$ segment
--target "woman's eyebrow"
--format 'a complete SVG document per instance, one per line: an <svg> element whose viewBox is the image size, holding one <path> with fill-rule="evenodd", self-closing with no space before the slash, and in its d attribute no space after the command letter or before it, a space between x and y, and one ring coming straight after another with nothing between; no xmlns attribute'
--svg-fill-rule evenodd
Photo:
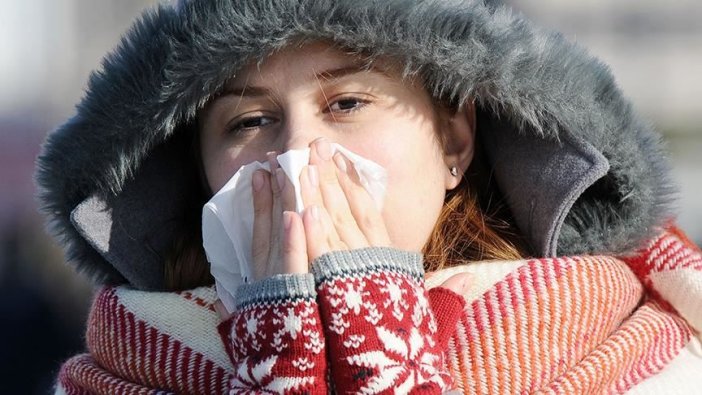
<svg viewBox="0 0 702 395"><path fill-rule="evenodd" d="M242 99L245 98L259 98L264 97L274 101L277 96L273 90L263 87L254 86L248 85L248 79L247 84L242 87L235 86L231 87L226 86L212 98L209 105L214 105L221 99L235 97L239 99L239 103L237 105L237 109Z"/></svg>
<svg viewBox="0 0 702 395"><path fill-rule="evenodd" d="M223 97L230 96L249 97L270 96L272 92L267 88L252 86L245 86L243 87L226 87L218 93L213 101Z"/></svg>
<svg viewBox="0 0 702 395"><path fill-rule="evenodd" d="M372 65L366 68L363 68L357 65L351 65L323 71L319 72L315 72L315 76L318 80L322 80L326 82L334 82L334 81L350 75L361 73L375 72L381 74L385 76L390 77L388 73L381 68L376 67Z"/></svg>

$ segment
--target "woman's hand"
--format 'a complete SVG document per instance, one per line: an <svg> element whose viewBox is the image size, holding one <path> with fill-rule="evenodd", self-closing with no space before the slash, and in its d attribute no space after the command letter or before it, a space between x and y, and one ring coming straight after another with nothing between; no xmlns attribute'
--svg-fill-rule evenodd
<svg viewBox="0 0 702 395"><path fill-rule="evenodd" d="M338 152L332 156L332 149L328 140L320 138L310 144L310 164L303 171L300 177L302 197L305 207L302 217L305 245L298 244L301 238L291 235L290 241L295 242L294 249L305 249L307 253L307 262L310 263L323 254L332 251L347 250L375 246L390 246L390 239L384 221L371 196L362 185L352 163L342 154Z"/></svg>
<svg viewBox="0 0 702 395"><path fill-rule="evenodd" d="M372 246L390 246L391 244L383 219L372 198L361 184L352 163L339 152L332 156L329 142L322 138L311 143L310 164L304 168L300 176L301 192L305 208L301 217L295 211L295 199L292 185L277 164L275 152L268 153L271 173L261 170L255 172L252 180L254 197L254 228L253 235L254 281L278 274L289 273L306 273L310 263L323 254L332 251L353 249ZM469 288L468 274L459 273L446 280L441 286L462 296ZM215 306L223 319L228 315L219 302Z"/></svg>
<svg viewBox="0 0 702 395"><path fill-rule="evenodd" d="M270 173L260 170L253 174L254 212L253 241L254 281L278 274L307 272L310 263L326 252L374 246L390 246L390 240L382 217L369 193L362 186L352 163L339 152L332 156L331 146L328 140L321 138L311 143L310 164L304 168L300 176L301 192L305 208L301 216L295 212L295 197L292 185L278 165L275 152L269 153Z"/></svg>
<svg viewBox="0 0 702 395"><path fill-rule="evenodd" d="M301 220L295 212L295 197L293 187L276 161L277 152L269 152L268 157L271 173L261 170L254 172L252 179L254 214L252 245L253 267L253 281L260 280L277 274L290 273L307 273L307 252L299 246L305 243Z"/></svg>

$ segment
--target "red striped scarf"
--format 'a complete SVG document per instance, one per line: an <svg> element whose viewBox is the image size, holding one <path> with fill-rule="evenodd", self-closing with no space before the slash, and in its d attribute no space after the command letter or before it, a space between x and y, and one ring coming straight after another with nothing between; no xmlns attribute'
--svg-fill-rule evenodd
<svg viewBox="0 0 702 395"><path fill-rule="evenodd" d="M468 394L487 393L587 393L624 392L662 369L673 360L702 325L702 257L699 249L673 228L652 241L636 255L619 259L603 256L588 256L508 262L482 262L434 273L427 281L428 287L458 271L472 271L476 278L476 285L469 296L465 311L449 344L448 367L460 389ZM64 364L59 375L58 392L69 394L145 394L168 393L225 394L232 367L216 330L219 320L211 305L217 297L212 287L179 293L151 293L120 287L109 287L101 290L96 296L89 319L86 339L89 353L76 356Z"/></svg>

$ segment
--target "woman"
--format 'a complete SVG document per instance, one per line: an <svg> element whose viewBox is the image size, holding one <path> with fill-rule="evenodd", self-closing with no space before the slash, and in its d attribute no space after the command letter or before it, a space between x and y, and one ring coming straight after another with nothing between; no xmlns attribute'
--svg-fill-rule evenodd
<svg viewBox="0 0 702 395"><path fill-rule="evenodd" d="M106 285L94 300L87 337L89 353L73 358L62 367L57 390L69 393L163 391L201 393L249 391L294 392L439 392L454 388L467 392L603 392L645 388L667 364L688 383L701 363L685 351L701 324L698 287L700 252L670 225L669 175L657 134L634 114L603 65L560 36L542 32L509 11L475 2L375 1L334 4L323 1L202 1L148 11L93 78L76 116L49 137L39 163L38 179L46 208L72 262ZM219 319L198 228L201 205L243 165L287 150L311 147L310 163L300 178L306 208L300 216L291 210L290 182L274 170L253 176L255 282L239 288L235 312L221 312L220 339L214 335ZM378 212L342 155L329 155L332 141L382 165L388 172L387 196ZM472 272L471 280L459 274L431 292L425 291L459 272Z"/></svg>

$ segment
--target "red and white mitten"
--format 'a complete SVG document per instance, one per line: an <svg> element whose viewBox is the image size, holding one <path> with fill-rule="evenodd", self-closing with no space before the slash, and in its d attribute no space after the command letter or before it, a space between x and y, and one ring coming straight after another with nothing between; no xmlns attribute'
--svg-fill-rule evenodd
<svg viewBox="0 0 702 395"><path fill-rule="evenodd" d="M313 262L312 271L314 275L323 327L327 341L331 379L338 393L354 392L380 394L391 393L439 394L450 388L452 383L450 375L444 370L443 351L444 343L438 341L437 324L432 313L424 283L421 255L389 248L373 247L346 251L338 251L323 255ZM451 297L445 293L441 293L442 297Z"/></svg>
<svg viewBox="0 0 702 395"><path fill-rule="evenodd" d="M219 330L236 370L230 383L229 394L258 393L297 394L327 394L325 345L317 303L313 279L310 274L279 275L240 287L236 294L237 309L230 318L219 325Z"/></svg>

